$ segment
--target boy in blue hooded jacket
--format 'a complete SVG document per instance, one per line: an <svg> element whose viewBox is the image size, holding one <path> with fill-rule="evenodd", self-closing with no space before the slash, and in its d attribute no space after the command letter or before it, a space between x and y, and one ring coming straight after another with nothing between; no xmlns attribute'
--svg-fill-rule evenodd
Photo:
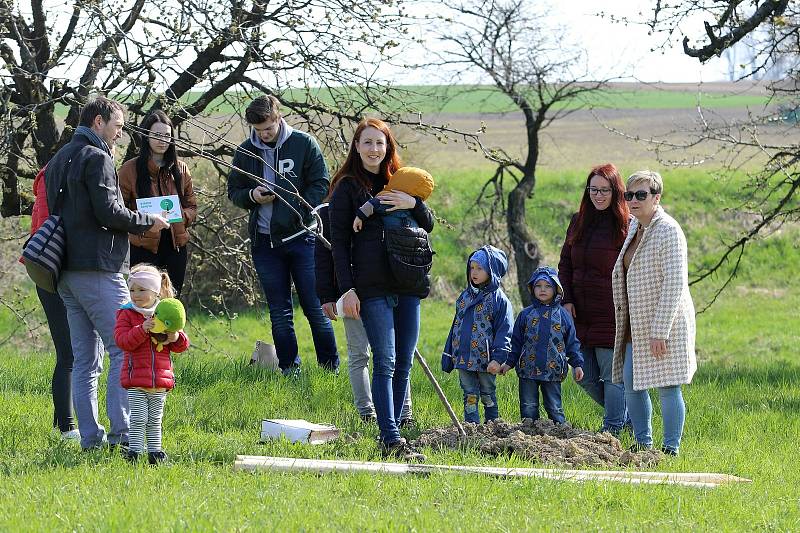
<svg viewBox="0 0 800 533"><path fill-rule="evenodd" d="M577 382L583 379L583 360L579 341L576 337L574 324L570 313L561 306L563 291L556 270L550 267L542 267L534 271L528 283L528 288L534 298L533 303L521 311L514 324L509 355L499 373L504 374L514 367L519 379L520 418L539 419L539 390L541 390L545 410L552 421L561 425L566 421L562 405L561 382L566 379L570 366L574 367L574 378Z"/></svg>
<svg viewBox="0 0 800 533"><path fill-rule="evenodd" d="M498 418L495 379L510 350L510 336L513 319L512 305L500 286L500 280L505 275L508 265L506 255L502 250L487 245L470 254L467 263L467 287L457 299L454 319L442 356L442 370L449 373L456 367L459 371L460 384L464 394L464 417L466 422L480 423L478 396L483 403L485 420L489 421Z"/></svg>

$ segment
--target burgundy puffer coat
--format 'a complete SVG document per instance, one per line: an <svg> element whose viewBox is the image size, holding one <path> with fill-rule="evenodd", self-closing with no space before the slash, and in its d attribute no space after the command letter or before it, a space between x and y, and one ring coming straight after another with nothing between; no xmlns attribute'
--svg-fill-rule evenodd
<svg viewBox="0 0 800 533"><path fill-rule="evenodd" d="M175 381L170 352L179 353L185 351L189 345L189 340L181 330L177 341L163 345L162 350L158 352L156 344L152 342L150 334L143 329L144 316L130 307L123 307L117 313L117 319L114 333L117 346L124 351L124 358L120 376L121 383L124 388L162 388L170 390L174 387Z"/></svg>
<svg viewBox="0 0 800 533"><path fill-rule="evenodd" d="M575 307L575 322L577 337L584 347L613 347L615 336L615 318L612 291L612 271L622 245L614 245L613 213L610 208L596 213L596 218L586 227L582 240L569 246L568 239L575 230L577 214L572 217L561 253L558 272L564 291L563 304L572 303Z"/></svg>

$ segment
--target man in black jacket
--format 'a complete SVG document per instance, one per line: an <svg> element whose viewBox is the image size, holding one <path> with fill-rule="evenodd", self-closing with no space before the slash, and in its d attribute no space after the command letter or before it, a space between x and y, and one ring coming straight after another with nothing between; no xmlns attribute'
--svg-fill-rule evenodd
<svg viewBox="0 0 800 533"><path fill-rule="evenodd" d="M279 101L273 96L263 96L255 99L246 109L245 118L251 128L250 137L241 144L234 155L233 170L228 177L228 196L235 205L250 211L248 225L253 261L265 294L269 310L272 332L280 367L285 374L293 374L300 364L296 334L294 330L291 285L293 281L303 311L309 322L318 362L322 367L332 370L338 369L339 359L332 325L323 313L315 290L314 251L315 236L304 229L313 227L314 219L308 209L302 206L296 196L300 196L312 206L318 206L327 193L329 182L328 170L318 144L312 136L294 129L281 117ZM262 178L261 183L246 173Z"/></svg>
<svg viewBox="0 0 800 533"><path fill-rule="evenodd" d="M124 112L121 104L99 96L82 109L79 125L69 143L57 152L47 166L45 178L49 211L62 216L67 238L66 255L58 289L66 308L74 357L72 380L73 399L83 449L100 448L106 441L112 445L125 444L128 439L128 395L119 382L123 355L114 340L115 312L130 299L124 275L128 272L129 259L128 233L142 233L152 227L159 230L170 226L164 218L131 211L124 206L112 155L112 148L121 135L124 119ZM106 407L111 426L109 432L99 423L97 389L103 361L104 347L109 352L110 364L106 397Z"/></svg>

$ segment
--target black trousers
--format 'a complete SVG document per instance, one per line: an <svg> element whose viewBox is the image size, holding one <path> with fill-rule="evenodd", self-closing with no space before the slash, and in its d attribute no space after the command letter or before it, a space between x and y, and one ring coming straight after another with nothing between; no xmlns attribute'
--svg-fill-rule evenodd
<svg viewBox="0 0 800 533"><path fill-rule="evenodd" d="M130 265L133 266L140 263L149 263L161 269L166 270L175 289L176 296L180 296L185 279L188 257L187 246L180 247L176 250L173 245L171 230L165 229L161 233L158 251L155 255L147 249L135 246L130 246Z"/></svg>
<svg viewBox="0 0 800 533"><path fill-rule="evenodd" d="M71 381L73 366L73 353L71 343L70 332L65 307L59 295L54 294L37 287L37 294L45 313L56 353L56 363L52 378L52 393L54 408L53 426L63 432L76 429L72 401L72 385Z"/></svg>

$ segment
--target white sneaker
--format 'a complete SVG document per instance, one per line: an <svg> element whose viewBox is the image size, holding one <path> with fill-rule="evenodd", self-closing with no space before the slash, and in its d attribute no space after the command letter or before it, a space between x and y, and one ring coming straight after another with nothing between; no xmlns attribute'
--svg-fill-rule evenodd
<svg viewBox="0 0 800 533"><path fill-rule="evenodd" d="M64 440L70 440L79 441L81 437L80 433L78 429L73 429L73 430L61 432L61 438Z"/></svg>

